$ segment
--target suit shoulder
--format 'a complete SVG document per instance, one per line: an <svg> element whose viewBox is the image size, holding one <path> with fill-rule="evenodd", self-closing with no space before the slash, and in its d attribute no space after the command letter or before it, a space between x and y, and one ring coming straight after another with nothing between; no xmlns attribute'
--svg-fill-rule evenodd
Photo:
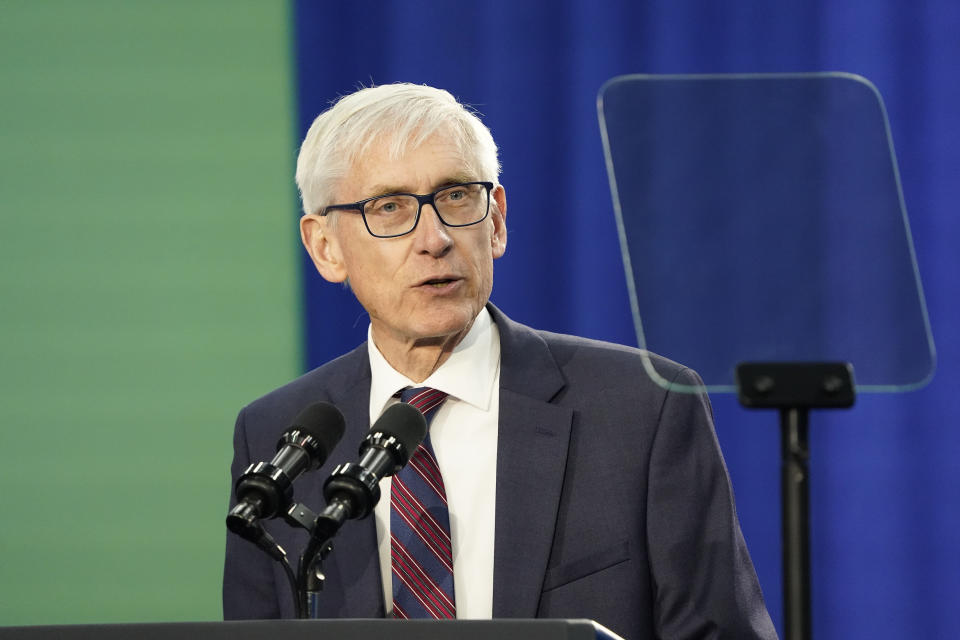
<svg viewBox="0 0 960 640"><path fill-rule="evenodd" d="M647 350L609 342L569 335L537 330L536 333L544 340L560 367L567 372L580 371L610 379L620 375L632 377L640 371L648 375L652 372L668 383L692 384L702 384L698 375L691 369L681 364Z"/></svg>
<svg viewBox="0 0 960 640"><path fill-rule="evenodd" d="M254 400L241 410L247 417L255 419L262 416L269 416L271 420L292 418L304 407L314 402L329 401L331 392L346 385L345 380L355 380L369 370L366 342L351 351L314 369Z"/></svg>

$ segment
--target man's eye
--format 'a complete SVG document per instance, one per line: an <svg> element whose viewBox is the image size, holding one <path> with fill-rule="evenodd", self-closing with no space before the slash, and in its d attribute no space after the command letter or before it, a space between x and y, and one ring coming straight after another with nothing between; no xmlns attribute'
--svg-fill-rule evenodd
<svg viewBox="0 0 960 640"><path fill-rule="evenodd" d="M448 191L444 191L441 196L441 200L448 201L452 203L460 202L467 198L468 194L466 188L458 187Z"/></svg>
<svg viewBox="0 0 960 640"><path fill-rule="evenodd" d="M371 211L376 214L394 214L400 211L401 207L401 203L396 200L390 199L382 199L372 202Z"/></svg>

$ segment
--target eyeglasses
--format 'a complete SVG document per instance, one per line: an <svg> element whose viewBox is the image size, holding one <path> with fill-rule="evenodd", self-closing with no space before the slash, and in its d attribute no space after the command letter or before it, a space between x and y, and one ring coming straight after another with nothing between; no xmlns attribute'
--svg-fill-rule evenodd
<svg viewBox="0 0 960 640"><path fill-rule="evenodd" d="M479 223L487 217L489 210L490 193L494 185L490 182L467 182L450 185L426 195L395 193L372 197L355 203L330 205L319 212L322 217L334 210L356 211L361 214L368 232L375 237L386 238L401 236L412 232L418 223L423 204L431 204L442 222L447 227L464 227Z"/></svg>

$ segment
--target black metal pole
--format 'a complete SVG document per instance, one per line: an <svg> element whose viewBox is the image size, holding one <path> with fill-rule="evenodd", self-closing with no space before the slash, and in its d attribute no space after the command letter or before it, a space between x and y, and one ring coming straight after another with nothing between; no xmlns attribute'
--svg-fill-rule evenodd
<svg viewBox="0 0 960 640"><path fill-rule="evenodd" d="M808 427L809 411L805 408L792 407L780 409L781 425L781 484L782 506L783 568L785 640L811 640L811 614L809 540Z"/></svg>

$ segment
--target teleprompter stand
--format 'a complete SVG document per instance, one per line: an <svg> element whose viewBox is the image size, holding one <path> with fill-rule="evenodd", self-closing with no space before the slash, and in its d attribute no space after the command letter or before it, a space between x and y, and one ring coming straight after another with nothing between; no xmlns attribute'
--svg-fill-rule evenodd
<svg viewBox="0 0 960 640"><path fill-rule="evenodd" d="M844 363L767 363L752 362L738 364L736 374L739 401L746 408L779 409L781 436L781 495L784 611L785 637L794 640L809 640L811 636L810 554L809 547L809 461L808 430L810 409L850 408L856 400L852 365Z"/></svg>
<svg viewBox="0 0 960 640"><path fill-rule="evenodd" d="M598 94L598 114L638 346L689 366L701 376L702 384L678 385L664 378L653 358L644 363L652 380L673 393L738 393L744 406L778 409L781 415L785 640L808 640L811 636L807 430L810 409L852 406L854 395L851 364L857 368L857 393L899 393L923 387L934 374L935 352L885 107L877 90L866 78L846 73L820 73L618 76L607 81Z"/></svg>

